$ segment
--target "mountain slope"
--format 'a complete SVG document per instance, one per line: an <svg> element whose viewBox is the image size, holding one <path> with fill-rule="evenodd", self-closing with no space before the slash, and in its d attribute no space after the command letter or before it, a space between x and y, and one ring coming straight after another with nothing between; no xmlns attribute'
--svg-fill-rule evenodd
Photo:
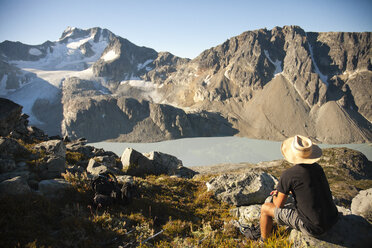
<svg viewBox="0 0 372 248"><path fill-rule="evenodd" d="M269 30L263 29L245 32L203 52L193 60L179 58L167 52L157 52L150 48L140 47L106 29L97 28L87 29L67 28L57 42L48 41L41 45L33 46L7 41L0 43L0 95L25 106L24 111L31 116L31 123L40 126L50 134L58 133L76 138L84 136L93 141L105 140L148 141L200 136L240 135L254 138L279 140L298 133L310 136L319 141L331 143L371 142L372 94L371 33L324 33L306 32L298 26L286 26Z"/></svg>

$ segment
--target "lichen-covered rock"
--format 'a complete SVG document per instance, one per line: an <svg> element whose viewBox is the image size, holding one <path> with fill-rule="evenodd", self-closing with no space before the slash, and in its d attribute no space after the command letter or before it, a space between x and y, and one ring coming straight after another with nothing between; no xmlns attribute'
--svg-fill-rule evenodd
<svg viewBox="0 0 372 248"><path fill-rule="evenodd" d="M368 220L372 223L372 188L369 189L360 191L358 195L354 197L351 204L351 208L352 214L358 215L362 216Z"/></svg>
<svg viewBox="0 0 372 248"><path fill-rule="evenodd" d="M262 205L257 204L255 205L247 206L243 206L232 209L230 212L233 216L238 218L240 223L246 225L255 224L259 222L261 213L261 207Z"/></svg>
<svg viewBox="0 0 372 248"><path fill-rule="evenodd" d="M264 172L256 172L252 171L242 174L225 174L212 179L207 183L208 190L214 192L217 198L223 201L236 206L240 206L256 204L262 204L270 193L274 188L277 182L277 180L272 176Z"/></svg>

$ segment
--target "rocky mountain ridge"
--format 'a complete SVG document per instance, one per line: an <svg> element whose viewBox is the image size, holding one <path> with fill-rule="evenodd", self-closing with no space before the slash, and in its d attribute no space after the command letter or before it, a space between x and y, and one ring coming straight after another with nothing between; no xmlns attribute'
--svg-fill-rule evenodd
<svg viewBox="0 0 372 248"><path fill-rule="evenodd" d="M59 133L73 137L86 137L91 141L98 141L107 139L143 142L155 141L185 137L235 135L261 139L280 140L298 133L312 137L318 142L337 143L370 142L372 138L371 127L372 66L371 33L324 33L306 32L298 26L287 26L245 32L205 51L192 60L180 58L166 52L159 53L152 49L137 46L105 29L95 28L86 30L67 28L58 42L47 42L39 46L31 46L7 41L0 44L0 78L0 94L25 106L25 110L37 124L49 133ZM144 104L143 113L138 112L138 104L122 105L129 97L131 102L149 102ZM35 88L46 88L45 93L29 97L31 86ZM161 114L149 114L149 109L160 110ZM102 127L108 126L96 133L97 122ZM132 118L128 113L138 113L136 118ZM27 102L19 98L31 98Z"/></svg>

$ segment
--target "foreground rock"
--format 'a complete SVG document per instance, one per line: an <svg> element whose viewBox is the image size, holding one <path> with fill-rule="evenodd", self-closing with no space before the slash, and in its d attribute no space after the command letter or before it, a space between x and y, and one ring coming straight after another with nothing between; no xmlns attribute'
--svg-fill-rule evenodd
<svg viewBox="0 0 372 248"><path fill-rule="evenodd" d="M171 155L159 152L144 153L143 154L131 148L126 148L122 154L121 161L123 166L123 170L126 174L134 176L157 175L165 174L168 175L177 175L183 177L189 178L193 177L197 173L182 166L182 161Z"/></svg>
<svg viewBox="0 0 372 248"><path fill-rule="evenodd" d="M31 193L31 189L28 184L25 178L21 177L22 176L18 176L11 179L6 180L0 183L0 195L20 195L27 194Z"/></svg>
<svg viewBox="0 0 372 248"><path fill-rule="evenodd" d="M230 211L230 212L233 216L238 218L239 222L244 225L249 225L253 223L255 224L259 223L261 212L261 206L263 205L257 204L256 205L244 206L235 208Z"/></svg>
<svg viewBox="0 0 372 248"><path fill-rule="evenodd" d="M51 179L47 180L44 180L39 183L39 192L43 195L47 197L54 198L58 198L63 196L63 195L66 191L67 190L72 188L72 186L70 183L63 179Z"/></svg>
<svg viewBox="0 0 372 248"><path fill-rule="evenodd" d="M295 248L314 247L325 248L358 247L371 247L372 245L371 232L372 234L372 225L360 216L354 215L341 215L339 221L335 225L324 237L318 238L311 237L304 234L296 230L292 230L289 238Z"/></svg>
<svg viewBox="0 0 372 248"><path fill-rule="evenodd" d="M253 171L242 174L225 174L212 179L207 183L207 187L209 191L213 191L217 198L220 200L236 206L248 205L257 204L262 204L270 193L274 188L277 182L277 180L272 176L264 172L256 172Z"/></svg>
<svg viewBox="0 0 372 248"><path fill-rule="evenodd" d="M352 200L351 207L352 214L359 215L365 218L372 223L372 188L369 189L360 191L358 195Z"/></svg>

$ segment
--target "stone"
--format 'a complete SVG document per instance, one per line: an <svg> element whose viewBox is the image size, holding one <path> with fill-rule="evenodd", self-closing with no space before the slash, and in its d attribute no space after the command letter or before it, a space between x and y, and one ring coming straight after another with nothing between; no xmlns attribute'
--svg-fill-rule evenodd
<svg viewBox="0 0 372 248"><path fill-rule="evenodd" d="M153 152L143 154L152 162L152 163L155 170L155 174L165 174L172 175L176 174L178 169L183 166L182 161L178 159L174 156L167 154L155 151L151 151Z"/></svg>
<svg viewBox="0 0 372 248"><path fill-rule="evenodd" d="M247 206L243 206L232 209L230 212L233 216L238 218L240 223L244 225L256 224L259 223L261 212L261 205L256 204L256 205Z"/></svg>
<svg viewBox="0 0 372 248"><path fill-rule="evenodd" d="M63 174L66 170L66 161L64 157L56 156L50 156L47 161L46 163L46 167L48 174L48 178L51 178L60 177L62 172Z"/></svg>
<svg viewBox="0 0 372 248"><path fill-rule="evenodd" d="M372 188L369 189L360 191L357 196L354 197L351 204L351 208L352 214L359 215L365 218L371 222L372 222Z"/></svg>
<svg viewBox="0 0 372 248"><path fill-rule="evenodd" d="M116 167L116 158L112 156L96 156L98 157L94 157L94 160L101 163L106 166L109 167Z"/></svg>
<svg viewBox="0 0 372 248"><path fill-rule="evenodd" d="M187 178L191 178L197 173L192 170L183 166L182 161L171 155L155 151L148 153L143 154L131 148L126 148L123 153L121 159L122 164L122 168L125 173L129 175L136 176L154 175L158 175L165 174L171 176L177 176Z"/></svg>
<svg viewBox="0 0 372 248"><path fill-rule="evenodd" d="M18 195L27 194L31 193L31 190L25 179L26 178L20 177L22 176L18 176L4 181L0 183L0 194L5 195Z"/></svg>
<svg viewBox="0 0 372 248"><path fill-rule="evenodd" d="M123 165L123 170L126 174L134 176L143 176L147 174L153 174L154 172L153 166L151 161L141 153L131 148L126 148L123 153L121 157L122 167Z"/></svg>
<svg viewBox="0 0 372 248"><path fill-rule="evenodd" d="M27 170L20 171L16 170L14 171L13 171L5 173L1 173L0 176L0 182L14 178L19 176L27 180L31 174L31 172Z"/></svg>
<svg viewBox="0 0 372 248"><path fill-rule="evenodd" d="M12 159L0 159L0 173L4 173L9 172L15 169L16 168L16 164L14 160Z"/></svg>
<svg viewBox="0 0 372 248"><path fill-rule="evenodd" d="M289 237L290 241L293 242L293 247L298 248L312 247L327 248L355 247L372 247L372 241L371 237L372 229L372 225L367 221L363 217L355 215L340 215L338 222L328 231L326 235L320 238L317 238L306 235L296 230L292 230Z"/></svg>
<svg viewBox="0 0 372 248"><path fill-rule="evenodd" d="M90 159L86 170L87 170L87 172L95 176L108 171L108 167L97 161L93 159Z"/></svg>
<svg viewBox="0 0 372 248"><path fill-rule="evenodd" d="M43 180L39 182L38 188L41 194L47 197L56 198L63 197L65 191L73 187L70 183L63 179L50 179L48 180Z"/></svg>
<svg viewBox="0 0 372 248"><path fill-rule="evenodd" d="M66 147L63 142L62 140L50 140L41 143L33 147L36 149L40 149L44 151L48 154L51 154L55 156L66 157Z"/></svg>
<svg viewBox="0 0 372 248"><path fill-rule="evenodd" d="M207 184L208 191L213 191L217 198L220 200L236 206L240 206L256 204L262 204L270 193L274 188L277 182L277 180L272 176L264 172L258 172L253 171L242 174L224 174L215 178L211 179Z"/></svg>

